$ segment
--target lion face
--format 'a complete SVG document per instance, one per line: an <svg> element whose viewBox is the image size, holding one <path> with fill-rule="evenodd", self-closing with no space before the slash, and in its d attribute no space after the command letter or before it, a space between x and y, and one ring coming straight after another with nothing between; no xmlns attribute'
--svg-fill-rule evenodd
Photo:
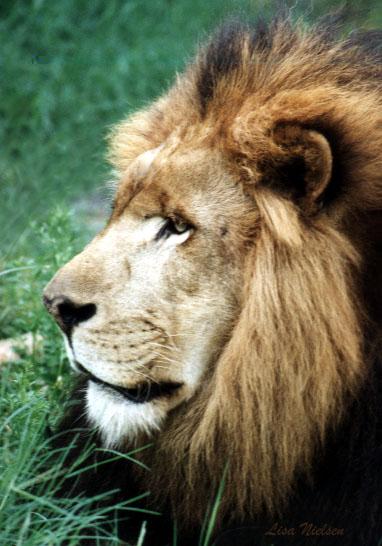
<svg viewBox="0 0 382 546"><path fill-rule="evenodd" d="M45 302L64 332L68 354L74 368L88 376L87 391L88 418L99 428L107 444L117 443L142 431L149 432L159 428L171 409L192 397L223 346L237 308L240 290L241 257L237 243L233 246L232 213L237 206L241 216L247 207L246 198L227 173L222 160L217 153L200 150L183 150L172 146L169 150L164 147L141 155L129 168L117 191L114 211L107 226L85 249L58 272L45 290Z"/></svg>

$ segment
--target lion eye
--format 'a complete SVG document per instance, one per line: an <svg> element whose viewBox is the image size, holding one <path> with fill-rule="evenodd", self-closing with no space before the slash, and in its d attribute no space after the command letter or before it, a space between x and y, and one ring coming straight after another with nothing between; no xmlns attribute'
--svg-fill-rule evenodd
<svg viewBox="0 0 382 546"><path fill-rule="evenodd" d="M175 219L171 218L166 218L164 223L157 234L156 238L157 240L161 238L166 238L172 235L180 235L193 228L192 226L179 218Z"/></svg>

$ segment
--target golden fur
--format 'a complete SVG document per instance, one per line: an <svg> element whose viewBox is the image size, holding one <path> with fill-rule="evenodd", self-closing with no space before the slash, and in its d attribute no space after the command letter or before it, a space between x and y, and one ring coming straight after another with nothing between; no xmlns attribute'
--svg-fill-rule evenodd
<svg viewBox="0 0 382 546"><path fill-rule="evenodd" d="M155 175L148 182L130 174L134 160L143 153L166 143L157 177L172 197L185 204L181 186L173 188L170 166L166 172L166 160L177 162L177 150L204 150L196 172L193 155L184 165L188 183L200 189L199 180L203 171L213 177L210 167L219 153L219 163L234 180L246 204L241 213L234 201L229 215L228 236L224 253L240 270L236 309L229 317L230 331L216 339L216 357L191 399L173 408L154 440L154 450L141 456L153 469L149 474L137 469L140 479L155 494L157 503L169 502L183 524L201 522L227 468L227 476L219 515L240 519L263 512L274 513L282 508L299 476L308 479L315 455L324 446L327 435L340 422L365 373L364 336L368 310L360 282L368 263L366 235L372 247L373 235L365 234L367 212L381 209L382 135L382 96L379 85L381 69L356 39L336 43L324 30L292 29L288 21L281 21L255 40L247 27L228 27L209 44L164 97L116 127L111 136L110 157L121 182L111 223L116 222L135 194L147 191L147 200L154 199ZM189 254L201 252L189 243ZM203 195L206 202L212 199L207 189Z"/></svg>

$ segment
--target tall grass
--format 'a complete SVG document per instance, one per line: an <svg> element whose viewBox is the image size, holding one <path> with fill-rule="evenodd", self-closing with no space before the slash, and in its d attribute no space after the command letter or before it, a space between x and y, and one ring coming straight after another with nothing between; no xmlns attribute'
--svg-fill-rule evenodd
<svg viewBox="0 0 382 546"><path fill-rule="evenodd" d="M80 466L95 448L90 444L72 465L64 465L67 450L51 448L51 438L45 440L46 433L45 429L48 418L48 408L41 398L35 397L12 413L4 422L1 432L6 432L6 441L1 450L1 458L3 462L0 468L2 474L0 511L2 523L0 527L0 543L6 545L14 544L22 546L76 544L85 539L93 540L92 544L118 544L116 512L125 513L127 520L129 512L141 511L144 519L145 511L139 507L139 502L146 494L117 503L107 503L107 499L113 495L113 491L108 491L90 498L80 496L68 499L58 497L57 493L64 481L75 476L84 470ZM112 464L120 455L111 453L105 462ZM13 427L18 428L19 432L17 438L11 434Z"/></svg>

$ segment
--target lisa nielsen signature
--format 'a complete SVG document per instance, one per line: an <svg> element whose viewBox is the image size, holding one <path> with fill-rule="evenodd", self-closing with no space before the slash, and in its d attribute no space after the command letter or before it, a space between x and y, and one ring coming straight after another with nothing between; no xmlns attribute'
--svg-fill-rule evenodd
<svg viewBox="0 0 382 546"><path fill-rule="evenodd" d="M345 532L344 528L340 528L332 527L328 524L316 525L310 522L304 522L294 527L288 527L281 525L278 523L273 524L265 533L265 535L272 536L343 536Z"/></svg>

